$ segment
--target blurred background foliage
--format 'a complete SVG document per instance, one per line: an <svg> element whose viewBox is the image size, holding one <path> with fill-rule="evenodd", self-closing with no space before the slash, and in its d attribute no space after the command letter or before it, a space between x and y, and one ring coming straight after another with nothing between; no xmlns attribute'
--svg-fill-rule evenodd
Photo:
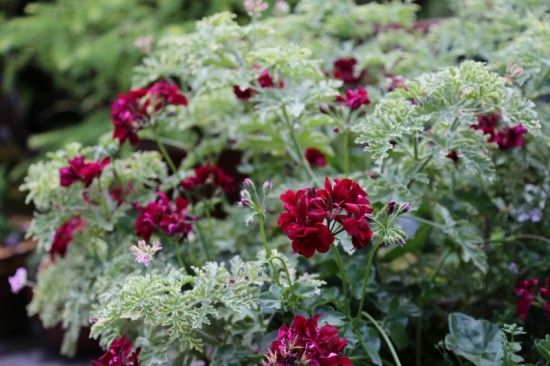
<svg viewBox="0 0 550 366"><path fill-rule="evenodd" d="M133 69L150 50L154 43L161 35L182 33L192 30L194 20L221 11L228 10L237 14L240 22L248 22L241 0L60 0L54 1L0 0L0 165L5 166L9 189L8 196L17 196L17 183L25 173L29 163L43 152L54 150L72 141L79 141L85 145L95 142L100 135L110 130L109 103L119 93L128 90ZM422 8L420 18L446 16L449 12L445 1L418 1ZM357 0L358 4L369 1ZM295 5L296 0L288 2Z"/></svg>

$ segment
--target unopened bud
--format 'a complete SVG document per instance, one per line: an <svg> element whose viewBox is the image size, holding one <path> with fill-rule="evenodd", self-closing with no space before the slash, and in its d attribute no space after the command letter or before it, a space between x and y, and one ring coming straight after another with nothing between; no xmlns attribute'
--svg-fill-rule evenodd
<svg viewBox="0 0 550 366"><path fill-rule="evenodd" d="M397 203L395 201L391 201L387 203L386 207L389 214L393 214L396 210Z"/></svg>
<svg viewBox="0 0 550 366"><path fill-rule="evenodd" d="M401 204L400 209L402 213L406 213L410 211L412 208L412 204L409 202L405 202Z"/></svg>
<svg viewBox="0 0 550 366"><path fill-rule="evenodd" d="M253 186L253 181L249 178L245 178L243 182L244 187L249 188L247 187Z"/></svg>
<svg viewBox="0 0 550 366"><path fill-rule="evenodd" d="M263 183L263 188L264 192L268 192L271 191L273 184L272 186L272 181L270 180L268 180Z"/></svg>

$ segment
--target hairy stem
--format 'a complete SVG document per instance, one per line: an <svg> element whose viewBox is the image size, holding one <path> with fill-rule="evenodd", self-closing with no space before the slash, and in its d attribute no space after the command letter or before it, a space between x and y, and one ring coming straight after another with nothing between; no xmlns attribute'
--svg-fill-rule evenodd
<svg viewBox="0 0 550 366"><path fill-rule="evenodd" d="M165 160L169 166L173 174L174 173L178 170L174 162L171 158L163 143L161 141L160 136L157 128L156 127L154 131L155 135L155 139L158 147Z"/></svg>
<svg viewBox="0 0 550 366"><path fill-rule="evenodd" d="M396 366L401 366L401 364L398 356L389 337L382 327L381 326L371 315L366 312L363 311L362 313L375 327L381 335L386 343L394 360Z"/></svg>
<svg viewBox="0 0 550 366"><path fill-rule="evenodd" d="M370 274L373 261L374 258L379 248L382 244L382 242L379 242L373 246L369 255L366 268L365 275L363 281L362 289L361 294L361 298L356 318L358 318L361 316L361 312L363 308L366 296L368 281Z"/></svg>
<svg viewBox="0 0 550 366"><path fill-rule="evenodd" d="M341 256L338 247L332 243L331 250L333 253L338 267L341 275L342 283L343 288L346 301L346 313L349 319L351 315L351 300L349 290L349 285L347 277Z"/></svg>

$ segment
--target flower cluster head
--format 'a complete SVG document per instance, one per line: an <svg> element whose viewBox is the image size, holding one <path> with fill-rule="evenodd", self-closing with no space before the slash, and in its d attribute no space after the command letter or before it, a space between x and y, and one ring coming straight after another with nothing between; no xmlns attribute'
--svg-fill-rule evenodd
<svg viewBox="0 0 550 366"><path fill-rule="evenodd" d="M184 198L178 197L172 202L164 192L159 192L157 198L143 207L138 207L140 212L135 222L135 229L137 234L145 240L149 240L154 230L159 229L168 236L179 234L185 237L191 232L193 219L189 214L187 209L189 204Z"/></svg>
<svg viewBox="0 0 550 366"><path fill-rule="evenodd" d="M348 89L343 97L342 95L336 97L336 101L346 105L346 106L352 110L358 110L361 106L370 104L370 101L368 93L366 89L360 86L356 89Z"/></svg>
<svg viewBox="0 0 550 366"><path fill-rule="evenodd" d="M300 315L294 317L290 327L284 325L278 330L277 338L272 344L262 365L265 366L289 366L294 365L327 366L353 366L352 360L342 354L347 344L347 340L339 337L339 330L332 325L326 324L320 328L318 326L319 315L315 315L311 318L306 318Z"/></svg>
<svg viewBox="0 0 550 366"><path fill-rule="evenodd" d="M12 293L16 294L20 292L25 286L27 282L27 270L23 267L19 267L16 271L14 275L9 277L8 280L10 287Z"/></svg>
<svg viewBox="0 0 550 366"><path fill-rule="evenodd" d="M138 348L134 351L132 351L132 342L125 336L123 336L112 341L112 342L108 350L97 360L92 361L92 366L139 366L140 364L139 355L142 348Z"/></svg>
<svg viewBox="0 0 550 366"><path fill-rule="evenodd" d="M53 240L51 247L49 251L50 257L53 258L57 255L62 257L65 255L70 243L73 239L75 233L81 230L85 227L86 223L84 219L79 216L74 216L66 221L60 226L59 226L54 235Z"/></svg>
<svg viewBox="0 0 550 366"><path fill-rule="evenodd" d="M348 57L344 58L340 58L334 61L333 66L332 76L336 79L341 80L347 84L359 84L365 79L366 75L366 71L362 70L358 72L354 69L357 63L357 59L353 57Z"/></svg>
<svg viewBox="0 0 550 366"><path fill-rule="evenodd" d="M60 185L64 187L69 187L74 183L80 181L88 188L94 179L100 176L105 167L110 164L110 159L108 157L98 161L92 161L86 162L84 157L79 155L69 160L68 166L64 167L59 170L60 180Z"/></svg>
<svg viewBox="0 0 550 366"><path fill-rule="evenodd" d="M277 0L274 6L274 14L278 16L283 16L289 13L290 9L290 7L288 3L286 1L282 0Z"/></svg>
<svg viewBox="0 0 550 366"><path fill-rule="evenodd" d="M194 170L194 175L187 177L180 182L180 186L184 189L190 191L194 191L201 190L204 196L208 197L213 195L214 191L219 188L220 189L227 194L233 193L236 189L234 179L230 176L220 167L208 163L206 164L197 166Z"/></svg>
<svg viewBox="0 0 550 366"><path fill-rule="evenodd" d="M118 139L122 145L128 139L134 146L139 140L137 134L138 131L145 126L152 112L156 112L168 105L187 105L188 102L177 86L166 81L159 81L147 88L132 89L126 93L121 94L111 105L111 117L114 128L113 138Z"/></svg>
<svg viewBox="0 0 550 366"><path fill-rule="evenodd" d="M292 243L293 251L309 258L317 251L325 253L330 249L330 245L334 242L336 235L343 231L351 236L353 246L358 249L366 247L372 238L372 233L368 221L372 209L366 193L356 182L350 179L334 179L334 184L326 177L324 188L318 189L313 188L301 189L296 192L289 190L280 196L285 212L281 213L277 222L282 231L286 233Z"/></svg>
<svg viewBox="0 0 550 366"><path fill-rule="evenodd" d="M484 134L489 135L489 142L495 143L503 150L523 147L525 143L524 136L528 131L526 127L521 124L521 123L511 127L507 127L499 129L498 126L501 119L501 114L497 112L490 113L477 116L477 124L472 125L472 128L482 131Z"/></svg>
<svg viewBox="0 0 550 366"><path fill-rule="evenodd" d="M539 279L533 278L518 281L515 287L515 293L517 297L516 306L516 313L520 319L525 320L528 314L530 308L536 297L536 288L539 283ZM543 307L549 320L550 318L550 277L548 277L544 286L541 286L538 291L540 295L541 299L544 303Z"/></svg>
<svg viewBox="0 0 550 366"><path fill-rule="evenodd" d="M265 2L262 0L244 0L243 4L246 11L248 15L252 18L256 18L260 17L263 12L268 9L269 5Z"/></svg>
<svg viewBox="0 0 550 366"><path fill-rule="evenodd" d="M134 245L130 248L135 258L136 262L142 264L146 267L150 267L149 266L155 254L162 249L162 247L159 241L155 241L150 247L144 240L140 240L137 245Z"/></svg>
<svg viewBox="0 0 550 366"><path fill-rule="evenodd" d="M257 84L262 88L268 89L269 88L277 88L281 89L285 87L284 80L275 81L269 71L270 70L264 69L260 74L256 80ZM235 95L240 101L245 102L247 101L255 94L256 90L254 87L250 87L242 88L238 85L233 85L233 91Z"/></svg>
<svg viewBox="0 0 550 366"><path fill-rule="evenodd" d="M326 157L325 156L322 151L316 148L307 148L305 151L304 155L309 164L313 167L325 167L327 163Z"/></svg>

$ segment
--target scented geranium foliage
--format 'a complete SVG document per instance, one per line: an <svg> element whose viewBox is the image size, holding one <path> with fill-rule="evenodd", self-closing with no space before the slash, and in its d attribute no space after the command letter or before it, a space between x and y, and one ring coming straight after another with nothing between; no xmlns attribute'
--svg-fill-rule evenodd
<svg viewBox="0 0 550 366"><path fill-rule="evenodd" d="M548 103L548 5L542 1L452 1L452 16L427 22L416 20L417 6L406 2L355 4L351 1L303 0L295 4L255 0L242 3L250 21L225 12L198 21L194 30L184 35L166 35L136 69L132 88L121 92L111 106L112 131L88 148L74 143L31 166L23 186L36 210L30 235L37 239L41 265L25 284L36 282L29 311L50 328L60 323L66 332L62 353L73 354L81 327L87 327L107 352L95 362L152 365L174 364L328 366L403 364L427 365L458 364L463 359L477 366L534 364L547 355L549 246Z"/></svg>

